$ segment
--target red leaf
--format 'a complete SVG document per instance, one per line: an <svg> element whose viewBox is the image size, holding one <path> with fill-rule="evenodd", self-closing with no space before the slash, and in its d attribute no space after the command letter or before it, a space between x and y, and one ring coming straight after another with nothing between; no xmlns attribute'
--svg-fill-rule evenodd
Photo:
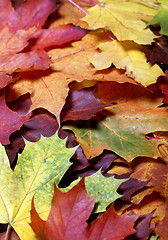
<svg viewBox="0 0 168 240"><path fill-rule="evenodd" d="M31 218L31 226L34 231L39 238L40 239L54 240L57 235L57 239L61 240L66 240L71 239L76 240L81 239L79 240L89 239L86 237L88 233L87 229L88 225L86 222L93 209L94 204L95 200L94 198L90 198L87 194L84 185L84 178L73 188L69 192L65 193L62 192L54 186L54 192L51 209L47 221L43 221L37 217L37 213L34 207L34 203L32 201Z"/></svg>
<svg viewBox="0 0 168 240"><path fill-rule="evenodd" d="M13 132L21 128L22 124L27 120L26 118L22 118L20 115L15 112L11 111L7 106L5 102L5 95L3 92L0 97L0 142L5 145L9 144L9 137L11 134Z"/></svg>
<svg viewBox="0 0 168 240"><path fill-rule="evenodd" d="M35 43L36 44L32 46L32 49L43 49L52 46L57 46L62 45L73 40L78 40L85 35L86 35L87 31L78 27L68 24L69 25L65 25L59 26L55 28L49 29L38 30L34 36L36 38L38 38Z"/></svg>
<svg viewBox="0 0 168 240"><path fill-rule="evenodd" d="M139 215L131 214L133 215L127 215L126 213L120 216L116 214L114 210L113 205L107 210L107 212L99 217L89 225L86 222L90 215L92 211L94 205L95 199L89 197L85 189L84 182L84 177L79 183L68 192L64 193L57 189L55 185L54 190L54 196L53 196L51 208L47 221L44 221L40 219L38 214L35 209L33 200L32 202L31 217L31 221L30 225L40 240L51 240L55 239L64 240L94 240L96 239L119 240L123 239L127 236L136 232L136 231L133 227Z"/></svg>
<svg viewBox="0 0 168 240"><path fill-rule="evenodd" d="M106 213L99 218L92 222L89 236L88 240L102 239L111 240L119 240L123 239L127 236L131 234L135 233L135 229L133 228L134 224L138 217L138 215L133 215L131 216L126 214L126 213L122 215L117 215L114 210L113 205L106 211Z"/></svg>
<svg viewBox="0 0 168 240"><path fill-rule="evenodd" d="M19 1L15 1L14 4L14 8L11 12L8 20L8 24L12 32L22 29L28 30L30 28L34 26L36 26L39 28L41 28L47 19L50 14L55 11L57 7L56 5L56 1L54 0L35 0L37 1L32 0L28 0L21 3Z"/></svg>

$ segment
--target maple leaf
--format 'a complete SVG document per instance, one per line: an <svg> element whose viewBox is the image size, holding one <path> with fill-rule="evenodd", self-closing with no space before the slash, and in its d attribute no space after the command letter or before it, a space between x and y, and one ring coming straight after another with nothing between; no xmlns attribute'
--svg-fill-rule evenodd
<svg viewBox="0 0 168 240"><path fill-rule="evenodd" d="M55 45L61 45L67 42L78 39L85 35L86 31L78 28L78 27L70 25L60 26L54 29L41 29L41 27L44 23L47 18L56 8L56 4L54 0L50 0L36 1L36 4L34 6L34 1L30 0L25 3L20 4L15 3L14 5L16 5L15 9L10 5L8 3L9 15L8 17L5 13L6 19L4 21L3 27L1 30L0 36L2 41L0 51L1 55L0 60L1 78L3 79L0 87L4 87L12 79L5 75L10 74L14 72L31 68L44 70L50 67L50 61L48 55L43 49Z"/></svg>
<svg viewBox="0 0 168 240"><path fill-rule="evenodd" d="M36 6L32 0L26 1L26 3L19 5L15 2L15 10L12 6L11 2L7 2L3 0L0 7L2 13L5 7L6 11L4 13L2 18L1 29L1 34L0 32L2 43L1 41L1 46L0 53L1 51L0 66L1 72L5 75L6 73L10 74L18 69L27 69L34 65L34 69L45 69L49 67L50 62L48 58L46 53L42 51L38 51L24 52L20 52L29 44L28 39L32 38L37 28L35 27L37 23L39 28L43 25L45 21L51 12L55 11L56 7L55 2L51 0L36 1Z"/></svg>
<svg viewBox="0 0 168 240"><path fill-rule="evenodd" d="M104 39L102 33L89 33L80 41L72 43L70 47L58 48L49 51L48 53L52 61L50 69L45 71L31 71L17 75L16 78L17 82L9 86L8 93L8 101L11 101L28 92L31 94L32 104L30 110L31 111L37 108L41 107L46 109L58 117L63 106L69 90L68 85L71 82L75 80L80 82L84 80L102 80L106 81L108 80L115 79L121 82L130 82L135 83L135 81L129 78L124 75L123 70L116 70L115 68L105 71L98 71L94 70L89 61L88 58L95 51L97 42Z"/></svg>
<svg viewBox="0 0 168 240"><path fill-rule="evenodd" d="M89 198L85 189L84 184L84 178L74 187L67 193L63 193L55 187L54 192L51 208L47 221L42 221L37 213L34 205L34 201L32 201L31 216L31 226L39 238L40 239L47 239L49 240L55 238L57 232L58 239L81 239L85 240L98 239L96 238L103 239L105 238L119 240L135 232L133 228L134 223L138 217L137 215L130 216L126 214L119 216L116 214L113 208L113 205L109 208L107 212L100 217L94 221L89 226L86 222L93 208L94 204L94 198ZM124 227L120 228L121 222Z"/></svg>
<svg viewBox="0 0 168 240"><path fill-rule="evenodd" d="M121 42L113 41L109 41L111 42L107 42L99 44L98 47L99 48L101 52L97 53L90 58L90 61L98 71L110 67L112 63L116 66L116 68L122 69L126 70L126 74L130 77L135 78L136 81L145 86L147 86L151 84L156 82L157 78L161 75L164 75L163 71L162 71L158 65L153 65L152 67L151 63L147 62L145 54L141 51L141 46L137 44L130 41Z"/></svg>
<svg viewBox="0 0 168 240"><path fill-rule="evenodd" d="M140 87L134 88L132 84L124 84L123 90L121 89L121 104L106 108L108 111L103 112L96 117L86 122L77 122L72 125L68 124L63 127L65 129L70 129L74 132L77 139L84 151L87 158L91 158L100 154L105 149L114 151L118 155L129 161L138 156L147 156L156 157L160 156L159 152L157 148L158 143L155 139L149 140L144 136L148 133L156 131L156 129L161 129L158 131L163 131L167 130L167 110L164 108L157 108L161 103L161 98L154 94L147 93L145 88ZM117 97L114 99L112 93L110 102L115 102L118 95L118 91L113 90ZM127 90L128 95L124 96L124 95ZM103 89L101 84L100 90ZM105 86L105 82L101 83ZM139 97L139 90L141 93ZM112 84L113 88L114 86L116 85ZM137 98L135 97L137 93ZM129 94L130 100L128 97Z"/></svg>
<svg viewBox="0 0 168 240"><path fill-rule="evenodd" d="M7 223L15 229L20 238L25 240L30 239L34 239L34 234L29 225L31 202L33 196L35 193L35 201L38 209L42 214L44 218L47 213L48 212L53 192L53 185L54 181L58 185L59 181L71 164L68 160L73 154L76 148L70 149L66 149L65 144L65 139L64 141L58 138L56 133L53 137L47 138L42 137L37 143L31 143L26 141L26 147L23 152L19 157L17 166L14 171L10 169L8 160L3 147L1 145L1 166L0 179L1 183L0 190L0 223Z"/></svg>
<svg viewBox="0 0 168 240"><path fill-rule="evenodd" d="M31 97L32 104L29 110L29 113L37 108L44 108L46 109L55 115L59 118L59 115L69 91L68 85L70 81L64 77L64 75L65 74L52 71L52 69L49 69L44 72L42 71L33 71L19 74L18 78L20 79L13 85L11 85L10 89L10 93L8 97L8 101L11 101L28 92L30 93Z"/></svg>
<svg viewBox="0 0 168 240"><path fill-rule="evenodd" d="M99 170L97 173L93 174L92 175L85 178L85 183L86 189L90 197L93 197L97 195L96 202L96 208L94 209L94 213L97 212L102 212L106 211L106 207L117 199L121 197L121 195L117 193L117 190L120 184L128 180L129 179L115 179L114 176L106 177L103 176Z"/></svg>
<svg viewBox="0 0 168 240"><path fill-rule="evenodd" d="M168 4L167 0L158 0L156 1L161 4L158 5L159 8L157 13L153 18L151 21L149 21L148 25L151 25L160 24L161 28L160 33L168 36L168 29L167 31L168 27Z"/></svg>
<svg viewBox="0 0 168 240"><path fill-rule="evenodd" d="M149 28L146 27L146 23L156 14L157 10L156 8L141 1L135 1L137 0L129 1L109 0L99 0L99 3L93 7L87 10L87 15L81 19L89 24L89 28L94 30L100 28L110 29L119 41L132 40L140 44L150 44L156 36L151 32Z"/></svg>
<svg viewBox="0 0 168 240"><path fill-rule="evenodd" d="M104 104L98 99L94 97L93 92L93 88L86 88L88 89L84 89L77 91L73 91L69 92L69 94L66 100L66 102L61 112L61 120L62 122L68 120L87 120L92 117L98 112L104 109L104 107L109 106L109 104Z"/></svg>
<svg viewBox="0 0 168 240"><path fill-rule="evenodd" d="M20 129L23 124L23 123L27 121L27 119L26 117L22 117L17 113L13 111L8 108L5 102L5 93L3 92L1 92L0 99L0 121L1 125L0 130L0 142L5 145L10 143L9 138L12 132L13 132Z"/></svg>

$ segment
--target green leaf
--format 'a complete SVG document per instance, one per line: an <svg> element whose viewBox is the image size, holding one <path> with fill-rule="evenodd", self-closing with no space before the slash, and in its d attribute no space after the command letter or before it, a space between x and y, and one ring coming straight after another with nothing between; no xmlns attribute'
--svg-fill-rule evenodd
<svg viewBox="0 0 168 240"><path fill-rule="evenodd" d="M114 176L109 177L105 177L101 174L101 170L99 170L99 171L92 175L87 177L85 177L85 186L88 193L90 197L93 197L97 195L94 212L102 212L106 211L106 207L117 199L123 196L119 194L118 195L117 190L120 184L128 180L129 179L115 179Z"/></svg>
<svg viewBox="0 0 168 240"><path fill-rule="evenodd" d="M82 122L82 125L64 126L65 129L69 128L75 133L77 140L80 144L83 149L85 154L88 158L92 158L98 155L105 149L114 151L118 155L129 161L138 156L158 157L160 155L157 147L160 142L153 140L149 140L144 136L150 132L161 131L166 131L168 127L168 114L167 109L163 108L146 109L143 107L137 106L133 101L129 103L127 102L122 104L107 108L108 110L107 114L97 116L96 121L92 122L93 120L89 122L89 120L85 126Z"/></svg>
<svg viewBox="0 0 168 240"><path fill-rule="evenodd" d="M10 168L9 163L3 146L0 146L0 195L0 223L7 223L13 227L21 239L28 240L36 239L31 227L29 226L30 218L31 201L33 196L35 195L35 202L38 213L45 219L48 215L53 194L54 186L54 181L57 186L60 180L71 164L69 161L70 157L74 154L76 148L66 149L66 140L61 140L56 133L55 135L49 138L40 137L42 138L36 143L26 142L26 146L23 152L18 159L18 164L13 172Z"/></svg>
<svg viewBox="0 0 168 240"><path fill-rule="evenodd" d="M149 21L148 25L160 24L161 28L160 33L164 35L168 36L168 1L166 0L159 0L161 1L157 1L161 3L161 5L160 5L157 13L153 18L151 21Z"/></svg>

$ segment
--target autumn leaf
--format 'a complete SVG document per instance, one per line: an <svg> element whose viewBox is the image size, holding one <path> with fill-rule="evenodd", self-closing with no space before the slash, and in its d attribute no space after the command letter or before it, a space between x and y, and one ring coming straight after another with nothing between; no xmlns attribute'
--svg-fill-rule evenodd
<svg viewBox="0 0 168 240"><path fill-rule="evenodd" d="M156 36L151 32L149 28L146 27L146 23L157 13L157 9L154 7L146 3L139 0L128 1L110 0L99 0L99 3L87 10L87 15L81 19L89 24L89 29L94 30L100 28L110 29L119 41L132 40L140 44L150 44Z"/></svg>
<svg viewBox="0 0 168 240"><path fill-rule="evenodd" d="M12 31L15 32L20 29L24 29L27 30L32 27L34 26L38 26L38 28L41 28L44 24L50 14L56 10L57 8L56 2L53 0L37 0L34 2L33 0L29 0L25 2L23 1L13 1L13 9L10 2L10 9L11 11L7 19L8 23L9 26ZM5 0L1 1L5 2Z"/></svg>
<svg viewBox="0 0 168 240"><path fill-rule="evenodd" d="M84 184L84 178L74 187L67 193L63 193L55 187L54 192L51 208L47 221L43 221L39 216L36 210L34 205L34 201L32 202L31 215L31 224L30 224L34 231L40 239L53 239L57 235L59 239L78 239L89 240L98 238L103 239L105 238L118 240L135 232L134 228L133 230L134 223L138 217L137 215L130 216L126 214L119 216L116 214L113 208L113 205L109 208L107 212L100 217L94 221L89 226L86 222L90 215L94 205L94 198L89 198L85 189ZM123 228L121 230L120 225L122 224Z"/></svg>
<svg viewBox="0 0 168 240"><path fill-rule="evenodd" d="M21 73L16 76L17 82L11 85L8 91L8 101L11 101L28 92L30 93L32 102L31 106L30 111L41 107L46 109L55 115L56 115L59 120L59 115L64 104L69 91L68 84L75 80L79 82L86 80L103 80L105 81L115 79L121 82L130 82L135 83L133 79L126 77L123 72L114 68L106 71L98 71L94 70L89 61L88 57L92 55L93 51L95 54L95 45L98 43L96 42L104 39L102 33L89 33L80 41L72 43L70 47L61 48L57 48L49 51L48 53L51 59L52 63L49 70L43 71L30 71L25 73Z"/></svg>
<svg viewBox="0 0 168 240"><path fill-rule="evenodd" d="M64 141L58 138L57 134L49 138L42 137L37 143L31 143L26 141L26 147L23 153L19 157L17 166L14 171L10 169L8 160L3 147L1 145L1 172L0 177L1 181L0 194L0 223L7 223L14 228L21 239L34 239L34 235L28 223L30 222L30 217L31 199L35 193L35 200L38 211L45 217L48 213L53 191L53 185L54 181L58 185L59 181L71 164L68 160L73 154L76 148L70 149L65 148L65 139Z"/></svg>
<svg viewBox="0 0 168 240"><path fill-rule="evenodd" d="M61 120L62 122L68 120L87 120L94 116L96 113L104 109L104 107L111 105L112 104L104 104L98 99L94 97L93 92L93 88L86 88L88 89L84 89L77 91L78 90L69 92L69 94L66 100L66 102L61 112Z"/></svg>
<svg viewBox="0 0 168 240"><path fill-rule="evenodd" d="M155 229L155 234L156 232L158 236L159 234L159 239L162 240L166 240L168 236L168 232L167 229L168 229L167 227L168 223L167 219L168 219L167 217L168 213L168 209L166 206L166 213L164 219L157 225Z"/></svg>
<svg viewBox="0 0 168 240"><path fill-rule="evenodd" d="M142 47L142 51L145 52L146 55L149 62L153 63L152 64L160 62L161 63L168 65L168 37L164 36L159 37L156 42L152 43L152 45L147 45Z"/></svg>
<svg viewBox="0 0 168 240"><path fill-rule="evenodd" d="M141 163L140 161L139 164L136 164L133 170L134 171L131 175L131 177L138 179L142 181L149 181L147 185L145 186L149 187L149 188L146 193L146 196L148 193L148 195L152 193L153 191L161 193L159 194L167 199L167 187L168 169L167 164L166 164L158 159L141 159ZM142 173L143 171L143 175Z"/></svg>
<svg viewBox="0 0 168 240"><path fill-rule="evenodd" d="M164 35L167 35L168 37L168 29L167 31L168 27L168 4L167 0L157 0L158 3L161 3L159 4L158 5L159 8L157 14L155 15L151 21L149 21L148 25L151 25L160 24L161 28L160 33Z"/></svg>
<svg viewBox="0 0 168 240"><path fill-rule="evenodd" d="M26 117L22 117L17 113L13 111L8 108L5 102L5 93L1 91L0 100L0 137L0 142L5 145L9 144L10 143L9 138L12 132L13 132L20 129L23 124L23 123L27 121L27 119Z"/></svg>
<svg viewBox="0 0 168 240"><path fill-rule="evenodd" d="M98 173L92 174L92 175L85 178L85 184L87 192L91 198L92 197L97 196L96 201L96 208L94 209L94 213L97 212L102 212L106 211L106 207L117 199L121 197L121 195L117 193L117 190L120 184L128 180L129 179L115 179L114 176L104 177L101 173L101 171L96 172Z"/></svg>
<svg viewBox="0 0 168 240"><path fill-rule="evenodd" d="M14 161L16 158L19 151L24 149L25 145L23 138L31 142L36 142L40 139L42 134L45 137L50 137L55 134L55 133L58 128L58 123L55 117L47 111L43 109L38 109L33 112L30 117L22 126L20 130L15 132L11 134L9 139L11 144L5 145L5 149L10 162L11 166L17 162ZM16 101L13 102L16 104Z"/></svg>
<svg viewBox="0 0 168 240"><path fill-rule="evenodd" d="M92 211L94 204L94 198L90 198L87 193L84 187L84 180L79 182L76 186L66 193L62 193L58 188L54 187L54 193L50 213L46 222L41 219L37 213L34 205L34 201L32 202L31 215L31 223L30 225L34 231L37 235L39 239L53 239L56 235L60 239L78 239L80 236L80 239L87 239L88 234L86 221L90 215Z"/></svg>
<svg viewBox="0 0 168 240"><path fill-rule="evenodd" d="M89 158L97 156L105 149L114 151L118 155L129 161L138 156L143 156L156 157L160 156L157 148L158 142L153 139L149 140L145 137L147 133L153 132L159 129L158 131L163 131L167 130L167 110L164 108L157 108L158 104L161 103L161 98L154 94L150 95L146 90L140 87L135 88L130 84L123 86L123 96L122 93L122 87L120 94L122 100L120 104L110 107L106 107L107 111L105 111L89 121L85 122L77 122L71 125L64 126L64 129L71 129L75 134L77 139L84 151L85 155ZM112 95L111 102L116 102L116 98L113 98L113 93ZM114 95L118 96L118 91L114 89ZM133 98L136 90L137 99ZM125 91L127 91L127 95L124 96ZM128 94L131 97L129 102ZM134 92L134 93L130 90L134 88ZM138 96L141 91L141 97ZM112 84L113 88L116 84ZM106 93L106 96L108 97L108 93ZM103 89L102 86L99 88Z"/></svg>
<svg viewBox="0 0 168 240"><path fill-rule="evenodd" d="M60 17L58 18L57 16L53 15L51 17L50 21L49 28L53 28L60 25L68 24L72 24L76 26L79 26L86 29L88 28L88 24L80 19L81 18L85 16L85 13L83 11L85 11L89 8L97 3L97 0L85 1L75 0L75 3L79 5L81 8L81 10L75 6L69 1L64 0L60 0L60 5L57 11Z"/></svg>
<svg viewBox="0 0 168 240"><path fill-rule="evenodd" d="M157 78L161 75L165 75L164 74L157 64L152 66L149 62L147 62L145 54L141 51L141 46L137 44L130 41L120 42L115 41L111 41L111 42L102 43L98 45L98 49L99 48L101 52L97 53L90 58L90 61L98 71L110 67L113 63L116 67L117 68L126 70L126 75L133 78L142 85L147 86L151 84L156 82Z"/></svg>
<svg viewBox="0 0 168 240"><path fill-rule="evenodd" d="M30 93L32 104L29 110L29 113L37 108L44 108L46 109L55 115L59 118L59 115L69 91L68 85L70 81L64 77L64 74L62 73L55 72L51 69L44 71L33 71L19 74L18 78L19 78L15 85L11 85L9 94L8 99L8 101L11 101L28 92Z"/></svg>
<svg viewBox="0 0 168 240"><path fill-rule="evenodd" d="M33 66L36 69L45 69L49 67L50 62L48 57L46 53L42 51L34 50L36 51L25 52L21 51L28 46L30 40L36 32L36 23L40 27L42 26L47 18L56 8L56 6L53 0L49 0L37 1L37 5L32 7L33 1L29 0L24 4L20 5L15 3L15 10L12 6L11 2L5 3L7 2L3 0L1 7L1 12L4 12L4 6L6 10L2 18L0 36L1 34L1 47L0 51L1 53L0 64L0 68L3 75L10 74L19 69L27 69ZM2 88L5 84L3 83ZM35 17L32 16L35 15Z"/></svg>

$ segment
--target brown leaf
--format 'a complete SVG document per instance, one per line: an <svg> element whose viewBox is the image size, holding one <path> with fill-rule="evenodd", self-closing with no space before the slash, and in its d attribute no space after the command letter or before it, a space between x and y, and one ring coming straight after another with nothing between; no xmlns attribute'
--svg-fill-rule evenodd
<svg viewBox="0 0 168 240"><path fill-rule="evenodd" d="M156 226L155 231L156 234L159 234L159 240L167 240L168 238L168 208L167 206L165 216L161 222Z"/></svg>
<svg viewBox="0 0 168 240"><path fill-rule="evenodd" d="M168 171L168 167L166 163L159 159L141 158L135 160L137 161L134 161L135 166L134 164L133 171L134 171L131 175L132 178L135 178L142 181L149 181L146 186L150 187L148 190L148 194L150 194L154 191L159 192L163 197L167 198L168 194L167 190L168 186L167 187Z"/></svg>

